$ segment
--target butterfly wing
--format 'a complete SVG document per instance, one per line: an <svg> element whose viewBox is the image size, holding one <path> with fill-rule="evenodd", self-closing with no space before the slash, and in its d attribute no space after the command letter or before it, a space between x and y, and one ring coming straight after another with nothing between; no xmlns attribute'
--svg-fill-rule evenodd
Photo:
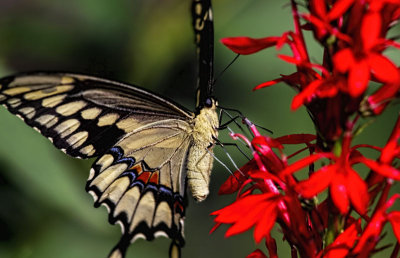
<svg viewBox="0 0 400 258"><path fill-rule="evenodd" d="M104 153L131 129L126 127L125 120L133 117L137 122L133 127L169 118L173 118L185 120L191 119L191 114L183 108L154 94L137 87L89 76L59 73L32 73L7 77L0 80L0 104L4 104L10 112L20 117L29 125L51 140L55 146L73 157L84 158L94 157Z"/></svg>
<svg viewBox="0 0 400 258"><path fill-rule="evenodd" d="M185 195L186 161L188 150L191 144L190 135L190 128L186 122L172 119L144 126L137 129L122 139L104 155L95 162L86 189L94 196L96 207L103 203L109 210L111 223L119 222L122 228L123 236L114 251L115 257L123 257L125 251L131 242L141 237L147 240L151 240L158 236L163 235L173 239L180 246L184 246L183 229L183 221L186 204Z"/></svg>
<svg viewBox="0 0 400 258"><path fill-rule="evenodd" d="M183 220L185 208L185 164L186 156L191 144L190 138L191 124L194 115L183 108L154 94L137 87L89 76L58 73L32 73L23 75L7 77L0 80L0 103L6 106L9 111L20 117L29 125L51 140L55 146L73 157L84 158L99 157L92 167L86 188L95 198L95 206L102 204L108 207L110 223L119 222L122 226L123 236L115 251L123 253L132 241L141 236L149 240L160 235L165 235L173 239L182 246L184 242L183 237Z"/></svg>

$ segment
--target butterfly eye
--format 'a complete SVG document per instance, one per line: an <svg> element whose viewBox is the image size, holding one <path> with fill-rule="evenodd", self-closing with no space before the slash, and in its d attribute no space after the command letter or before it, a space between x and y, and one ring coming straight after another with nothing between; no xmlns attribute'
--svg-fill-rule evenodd
<svg viewBox="0 0 400 258"><path fill-rule="evenodd" d="M207 107L209 108L212 107L213 103L212 97L211 99L210 97L206 99L204 104L206 108Z"/></svg>

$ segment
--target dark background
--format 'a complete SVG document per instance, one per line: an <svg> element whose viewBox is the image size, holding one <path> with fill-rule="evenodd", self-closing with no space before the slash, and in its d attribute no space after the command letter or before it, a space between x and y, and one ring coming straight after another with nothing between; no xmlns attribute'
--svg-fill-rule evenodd
<svg viewBox="0 0 400 258"><path fill-rule="evenodd" d="M0 76L22 71L41 70L79 72L140 85L176 100L190 109L194 109L195 55L189 8L191 1L165 0L118 0L110 1L88 0L0 0ZM94 209L91 196L85 192L84 187L92 161L75 160L55 149L48 141L4 109L0 107L0 257L61 257L104 257L119 239L120 227L108 225L106 208ZM289 108L294 91L282 84L255 92L250 89L260 83L294 71L293 67L276 58L276 49L269 49L254 55L240 57L218 80L215 93L221 105L239 109L253 121L274 131L274 137L292 133L314 133L313 126L303 107L292 113ZM220 38L230 36L243 36L261 37L281 34L292 28L290 8L286 1L263 1L219 0L214 2L214 14L216 38L216 75L236 56L219 43ZM217 196L218 187L230 175L221 165L215 164L211 185L211 193L207 200L199 204L190 199L185 226L187 244L183 251L183 257L243 257L256 248L251 235L252 231L225 240L223 235L227 227L223 226L212 234L208 233L214 224L210 213L232 202L234 196ZM395 121L399 107L393 106L367 128L357 141L383 146ZM138 241L129 248L128 257L167 257L169 240L160 238L152 242ZM279 229L275 228L274 235L277 239L282 257L289 256L290 250L286 243L282 246ZM309 39L313 61L320 61L322 54L320 48ZM234 150L228 149L240 166L246 160ZM224 153L217 148L216 155L225 161ZM222 141L228 141L227 132L220 132ZM399 60L398 53L392 51L392 58ZM286 48L283 53L289 54Z"/></svg>

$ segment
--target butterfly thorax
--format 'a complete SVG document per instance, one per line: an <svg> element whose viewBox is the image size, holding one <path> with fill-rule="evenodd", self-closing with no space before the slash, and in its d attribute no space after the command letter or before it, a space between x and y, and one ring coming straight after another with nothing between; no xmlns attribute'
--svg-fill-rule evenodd
<svg viewBox="0 0 400 258"><path fill-rule="evenodd" d="M217 104L215 100L212 100L212 104L208 106L203 107L196 116L193 121L194 123L192 135L192 145L188 153L187 168L187 174L188 184L193 196L197 201L201 201L205 199L209 193L209 185L211 172L213 163L212 148L218 135L217 129L219 124L216 109Z"/></svg>

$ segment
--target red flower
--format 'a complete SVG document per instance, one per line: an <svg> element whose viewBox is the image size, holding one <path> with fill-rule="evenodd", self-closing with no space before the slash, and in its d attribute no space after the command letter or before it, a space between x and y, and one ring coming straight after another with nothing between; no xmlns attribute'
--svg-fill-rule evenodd
<svg viewBox="0 0 400 258"><path fill-rule="evenodd" d="M285 32L281 36L260 38L239 37L222 39L224 44L238 54L251 54L274 45L278 51L284 44L291 49L292 55L277 55L280 59L295 66L296 71L258 85L254 90L284 82L297 91L291 105L293 111L304 104L317 130L316 136L297 134L276 138L262 136L250 121L243 119L254 136L251 142L242 135L234 134L246 142L255 157L226 181L220 189L220 193L238 193L237 201L227 207L213 213L217 226L223 223L232 224L225 236L237 234L254 227L254 239L258 242L265 238L270 257L277 257L276 243L270 236L270 230L276 222L285 238L292 248L292 257L326 257L346 257L351 256L366 257L377 251L375 247L382 237L383 226L389 221L400 243L400 211L387 212L389 208L400 195L395 195L387 201L393 180L400 180L400 169L393 165L400 156L400 116L386 145L382 148L364 144L351 146L351 142L364 128L361 115L380 114L392 100L400 97L400 68L382 53L389 47L400 48L400 43L386 37L388 31L400 17L400 0L337 0L333 1L311 0L306 3L310 13L299 14L295 0L291 0L294 30ZM309 29L323 49L323 61L317 64L309 53L302 33ZM358 150L362 146L381 152L378 160L372 160ZM306 144L303 148L296 150L291 154L286 154L284 144ZM365 181L360 175L357 166L360 162L371 170ZM329 190L329 196L318 205L313 201L323 190ZM307 168L309 177L305 179L298 179L296 173ZM293 157L308 150L310 154L293 162L289 162ZM267 257L259 249L247 257ZM370 85L377 88L371 96ZM367 226L361 227L363 218ZM392 254L397 255L399 245ZM350 213L353 208L358 214Z"/></svg>
<svg viewBox="0 0 400 258"><path fill-rule="evenodd" d="M352 204L356 211L361 214L365 214L369 200L368 196L367 185L354 169L352 167L353 164L359 162L359 153L351 150L350 145L351 138L349 132L344 137L341 149L340 157L330 156L330 159L335 163L323 167L311 175L310 178L299 183L296 188L299 193L306 198L311 198L322 192L324 190L329 187L332 200L341 213L344 214L348 211L350 203ZM295 165L304 161L300 161L285 169L282 173L286 174L295 172L297 170ZM290 168L294 166L294 169Z"/></svg>

